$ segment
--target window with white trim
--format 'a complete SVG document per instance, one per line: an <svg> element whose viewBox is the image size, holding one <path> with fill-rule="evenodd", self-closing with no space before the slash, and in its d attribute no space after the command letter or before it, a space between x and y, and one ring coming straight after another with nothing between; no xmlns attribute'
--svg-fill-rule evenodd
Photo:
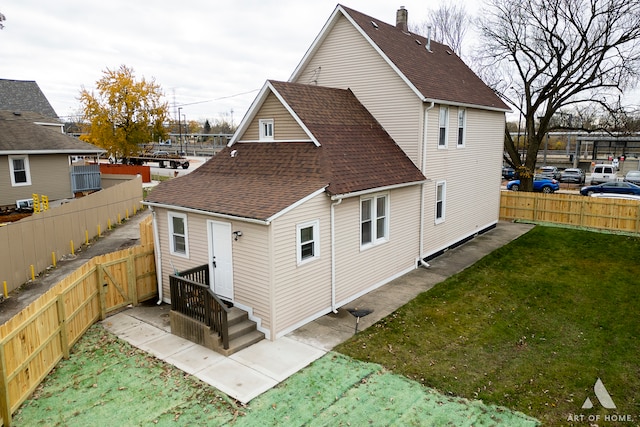
<svg viewBox="0 0 640 427"><path fill-rule="evenodd" d="M435 220L436 224L444 222L445 218L445 211L446 189L446 181L441 181L436 183L436 189L435 212Z"/></svg>
<svg viewBox="0 0 640 427"><path fill-rule="evenodd" d="M168 216L169 222L170 254L186 257L188 257L188 238L187 219L187 215L181 213L169 212Z"/></svg>
<svg viewBox="0 0 640 427"><path fill-rule="evenodd" d="M319 221L317 220L296 225L297 233L297 264L303 264L319 257L320 253L319 238Z"/></svg>
<svg viewBox="0 0 640 427"><path fill-rule="evenodd" d="M24 186L31 185L31 178L30 173L29 160L28 156L13 156L9 155L8 158L11 178L11 182L12 186Z"/></svg>
<svg viewBox="0 0 640 427"><path fill-rule="evenodd" d="M260 129L259 136L260 141L272 141L274 138L274 119L259 119L259 125Z"/></svg>
<svg viewBox="0 0 640 427"><path fill-rule="evenodd" d="M447 146L448 130L448 126L449 110L447 106L440 106L439 115L439 129L438 144L438 148L446 148Z"/></svg>
<svg viewBox="0 0 640 427"><path fill-rule="evenodd" d="M466 123L466 109L462 108L458 108L458 121L457 144L458 147L464 147L465 143Z"/></svg>
<svg viewBox="0 0 640 427"><path fill-rule="evenodd" d="M361 247L367 247L388 241L388 226L389 209L388 194L379 194L369 197L363 197L360 202L361 208Z"/></svg>

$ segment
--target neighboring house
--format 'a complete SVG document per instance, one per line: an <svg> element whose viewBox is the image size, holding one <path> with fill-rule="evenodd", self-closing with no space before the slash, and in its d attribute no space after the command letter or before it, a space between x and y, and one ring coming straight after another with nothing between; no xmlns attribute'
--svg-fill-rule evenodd
<svg viewBox="0 0 640 427"><path fill-rule="evenodd" d="M33 194L44 195L51 201L74 197L74 191L100 190L99 168L96 173L88 172L93 179L86 181L87 171L72 173L72 156L87 156L96 157L105 150L63 133L62 124L56 119L31 112L4 111L0 110L0 207L25 207L31 204Z"/></svg>
<svg viewBox="0 0 640 427"><path fill-rule="evenodd" d="M57 114L35 81L28 81L4 79L0 79L0 110L19 112L25 111L37 113L50 119L58 119Z"/></svg>
<svg viewBox="0 0 640 427"><path fill-rule="evenodd" d="M427 259L494 226L498 222L501 165L506 105L447 47L406 31L406 9L398 10L398 26L391 26L339 4L288 82L267 81L227 147L190 175L162 183L144 201L153 209L157 240L157 263L161 300L170 301L169 275L200 266L209 272L209 285L218 297L246 311L268 338L275 339L420 266Z"/></svg>

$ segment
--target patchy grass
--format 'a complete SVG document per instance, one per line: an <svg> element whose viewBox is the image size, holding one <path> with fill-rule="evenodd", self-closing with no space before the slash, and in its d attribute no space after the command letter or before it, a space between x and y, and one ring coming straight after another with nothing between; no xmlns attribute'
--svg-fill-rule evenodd
<svg viewBox="0 0 640 427"><path fill-rule="evenodd" d="M335 349L360 360L378 363L387 369L452 396L459 396L505 406L534 416L547 425L566 425L583 415L583 426L589 417L631 416L635 424L640 422L640 322L640 238L539 226L512 243L494 252L463 272L439 284L376 324ZM618 408L604 409L594 393L594 384L599 377ZM593 409L581 409L587 397L593 402Z"/></svg>
<svg viewBox="0 0 640 427"><path fill-rule="evenodd" d="M133 347L104 330L101 325L93 325L74 347L70 359L62 361L37 389L32 398L26 401L14 416L14 426L87 426L104 424L126 426L147 424L170 425L220 425L236 418L243 411L233 400L208 385L168 364L162 363L154 357Z"/></svg>
<svg viewBox="0 0 640 427"><path fill-rule="evenodd" d="M61 363L14 416L14 426L29 426L146 425L224 425L244 427L262 426L384 426L431 425L484 426L493 425L536 426L536 420L504 408L485 405L480 402L442 395L402 376L391 373L376 364L359 361L337 353L329 353L276 387L255 399L247 406L239 405L210 386L139 350L118 339L95 324L75 347L71 358Z"/></svg>

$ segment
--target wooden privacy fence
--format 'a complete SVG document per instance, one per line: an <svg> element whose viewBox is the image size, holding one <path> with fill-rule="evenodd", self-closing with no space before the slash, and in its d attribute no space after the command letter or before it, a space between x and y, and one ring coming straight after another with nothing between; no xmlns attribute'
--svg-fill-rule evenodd
<svg viewBox="0 0 640 427"><path fill-rule="evenodd" d="M108 254L95 257L57 284L18 314L0 327L0 413L4 427L11 425L11 416L63 357L69 358L69 350L92 324L105 318L106 314L130 304L134 304L157 296L157 285L151 221L151 216L140 224L141 242L148 243Z"/></svg>
<svg viewBox="0 0 640 427"><path fill-rule="evenodd" d="M615 198L588 197L579 195L559 194L548 194L524 192L503 191L501 196L500 211L500 219L509 221L518 220L559 224L592 229L616 231L640 234L640 201Z"/></svg>
<svg viewBox="0 0 640 427"><path fill-rule="evenodd" d="M90 239L99 235L142 208L142 184L140 176L117 185L68 202L64 204L13 223L0 227L0 284L6 283L7 291L11 292L67 255L73 253Z"/></svg>

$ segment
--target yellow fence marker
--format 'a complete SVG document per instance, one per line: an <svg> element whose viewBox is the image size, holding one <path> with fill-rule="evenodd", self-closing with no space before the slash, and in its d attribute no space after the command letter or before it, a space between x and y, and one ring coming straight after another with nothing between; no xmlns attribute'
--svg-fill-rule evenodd
<svg viewBox="0 0 640 427"><path fill-rule="evenodd" d="M30 265L31 273L31 278L33 282L35 279L34 265L32 264Z"/></svg>
<svg viewBox="0 0 640 427"><path fill-rule="evenodd" d="M126 217L124 218L128 219L129 217L129 211L127 207L126 212Z"/></svg>
<svg viewBox="0 0 640 427"><path fill-rule="evenodd" d="M98 233L98 237L101 237L101 228L99 223L97 226Z"/></svg>
<svg viewBox="0 0 640 427"><path fill-rule="evenodd" d="M72 255L76 254L75 253L74 249L74 245L73 240L70 241L71 251Z"/></svg>
<svg viewBox="0 0 640 427"><path fill-rule="evenodd" d="M56 266L56 260L55 251L52 251L52 264L55 269Z"/></svg>
<svg viewBox="0 0 640 427"><path fill-rule="evenodd" d="M38 213L42 210L41 209L40 203L38 195L34 193L33 195L32 193L33 203L33 211L34 213Z"/></svg>
<svg viewBox="0 0 640 427"><path fill-rule="evenodd" d="M4 295L5 299L8 298L7 283L6 281L3 281L3 287Z"/></svg>
<svg viewBox="0 0 640 427"><path fill-rule="evenodd" d="M108 230L111 230L111 222L109 217L108 220Z"/></svg>
<svg viewBox="0 0 640 427"><path fill-rule="evenodd" d="M118 214L118 224L122 223L121 222L121 216L119 212Z"/></svg>
<svg viewBox="0 0 640 427"><path fill-rule="evenodd" d="M88 230L85 230L85 239L87 246L89 243L89 239Z"/></svg>

